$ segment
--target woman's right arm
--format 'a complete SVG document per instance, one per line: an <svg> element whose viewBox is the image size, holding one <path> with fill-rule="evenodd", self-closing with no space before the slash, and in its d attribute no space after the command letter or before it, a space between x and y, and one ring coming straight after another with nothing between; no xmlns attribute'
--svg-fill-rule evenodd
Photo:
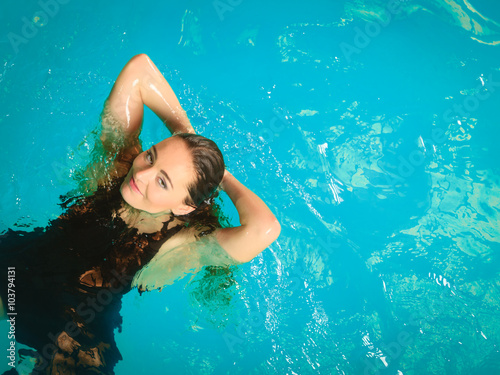
<svg viewBox="0 0 500 375"><path fill-rule="evenodd" d="M139 136L143 118L143 105L148 106L165 124L171 133L178 132L195 133L186 114L169 84L149 57L144 54L139 54L130 59L120 73L105 103L104 114L110 114L120 125L126 136Z"/></svg>
<svg viewBox="0 0 500 375"><path fill-rule="evenodd" d="M144 54L140 54L131 58L123 68L118 76L108 97L105 102L103 111L101 115L102 130L100 139L106 156L105 165L96 165L90 166L86 173L88 180L95 180L99 186L109 179L126 175L135 157L142 151L139 139L143 118L144 104L154 111L171 132L195 133L186 114L169 84L148 56Z"/></svg>

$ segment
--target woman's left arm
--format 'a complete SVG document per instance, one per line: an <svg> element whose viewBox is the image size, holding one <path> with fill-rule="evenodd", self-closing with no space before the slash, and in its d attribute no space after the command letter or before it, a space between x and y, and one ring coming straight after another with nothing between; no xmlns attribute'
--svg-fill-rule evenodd
<svg viewBox="0 0 500 375"><path fill-rule="evenodd" d="M137 286L141 291L157 289L170 284L179 279L208 265L220 266L228 265L227 256L222 256L221 249L234 260L241 263L249 262L278 238L281 228L276 218L264 202L255 194L242 184L226 170L221 185L237 208L241 225L236 227L216 229L212 234L202 238L206 241L197 241L200 229L195 227L184 229L176 233L165 242L152 260L134 277L133 286Z"/></svg>
<svg viewBox="0 0 500 375"><path fill-rule="evenodd" d="M237 209L241 225L236 227L217 229L215 233L216 238L221 247L235 260L241 262L249 262L278 238L281 230L280 224L274 215L263 201L254 193L240 182L230 173L226 169L222 182L221 187L228 195Z"/></svg>

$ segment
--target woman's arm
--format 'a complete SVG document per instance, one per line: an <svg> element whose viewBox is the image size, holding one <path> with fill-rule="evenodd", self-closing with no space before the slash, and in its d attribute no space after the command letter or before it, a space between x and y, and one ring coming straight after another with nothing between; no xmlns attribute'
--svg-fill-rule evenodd
<svg viewBox="0 0 500 375"><path fill-rule="evenodd" d="M175 94L166 80L148 56L144 54L140 54L133 57L124 67L120 73L105 103L103 118L111 116L114 121L103 121L103 134L105 139L106 130L122 130L127 138L137 137L141 129L143 118L143 105L148 106L164 123L172 133L179 132L195 133L185 112L182 108ZM106 129L106 127L115 127L117 123L122 129Z"/></svg>
<svg viewBox="0 0 500 375"><path fill-rule="evenodd" d="M133 57L124 67L118 76L106 101L101 116L102 129L100 140L104 149L105 160L100 162L89 165L85 173L86 179L85 185L92 189L95 183L102 185L111 177L120 177L127 174L134 159L142 151L139 139L143 118L144 104L152 109L160 118L171 132L182 132L195 133L175 94L166 80L146 54L140 54Z"/></svg>
<svg viewBox="0 0 500 375"><path fill-rule="evenodd" d="M222 182L221 187L228 195L237 209L241 225L237 227L219 229L214 233L220 245L231 257L240 262L248 262L269 246L273 242L277 239L282 228L276 218L264 202L255 194L241 183L230 173L226 169Z"/></svg>

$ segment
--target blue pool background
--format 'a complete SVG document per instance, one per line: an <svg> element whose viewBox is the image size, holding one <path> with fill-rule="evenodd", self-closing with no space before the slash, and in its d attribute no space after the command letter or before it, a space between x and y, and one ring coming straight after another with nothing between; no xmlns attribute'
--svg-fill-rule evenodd
<svg viewBox="0 0 500 375"><path fill-rule="evenodd" d="M97 128L102 105L120 69L133 54L147 53L172 84L198 133L214 139L223 150L229 171L265 200L283 225L280 238L257 258L233 271L234 283L222 290L217 283L205 283L202 274L140 296L134 290L123 298L123 330L115 335L124 360L116 366L116 374L491 374L500 373L499 182L498 111L500 107L500 6L488 1L404 1L400 2L364 1L267 2L263 1L203 1L86 2L67 1L43 16L41 3L9 0L0 4L0 50L3 59L0 74L1 210L0 229L41 227L60 214L58 197L75 187L74 174L89 160L88 135ZM146 146L169 135L153 114L146 114L142 139ZM226 213L236 226L238 217L227 196L222 198ZM7 346L6 324L2 321L1 346ZM32 34L22 28L34 23ZM9 369L4 358L0 370Z"/></svg>

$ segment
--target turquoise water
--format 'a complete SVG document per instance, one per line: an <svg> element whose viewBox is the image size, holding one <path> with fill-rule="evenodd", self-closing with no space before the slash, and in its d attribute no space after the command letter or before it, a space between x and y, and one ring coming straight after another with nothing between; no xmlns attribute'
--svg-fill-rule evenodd
<svg viewBox="0 0 500 375"><path fill-rule="evenodd" d="M124 360L116 366L116 374L500 374L499 183L498 111L500 107L500 6L488 1L354 1L278 2L222 0L214 2L122 2L82 4L72 1L45 9L40 3L23 1L1 3L0 148L3 163L0 229L41 227L60 213L58 197L75 187L74 174L88 161L90 133L97 128L102 104L123 64L136 53L147 53L173 85L197 132L215 140L223 150L229 170L267 202L282 224L281 238L250 263L234 269L232 275L210 275L208 270L141 297L135 290L123 298L123 329L115 335ZM146 113L142 138L146 146L169 135L152 113ZM225 195L221 201L233 224L238 224L236 212ZM0 337L7 336L5 323ZM9 369L4 359L0 369Z"/></svg>

